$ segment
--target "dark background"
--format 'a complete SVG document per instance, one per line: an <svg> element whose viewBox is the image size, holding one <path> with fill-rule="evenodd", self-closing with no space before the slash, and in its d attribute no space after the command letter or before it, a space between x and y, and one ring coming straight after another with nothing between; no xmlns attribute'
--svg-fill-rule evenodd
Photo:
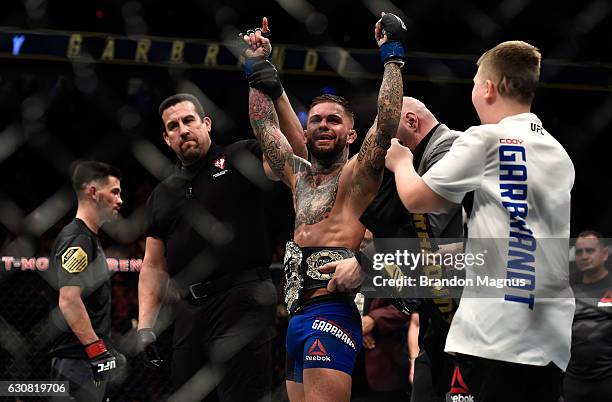
<svg viewBox="0 0 612 402"><path fill-rule="evenodd" d="M572 236L585 229L595 229L610 237L612 213L607 197L609 182L608 138L612 116L612 49L609 41L612 6L609 1L563 3L527 0L486 1L301 1L293 0L252 2L192 1L71 1L32 0L3 2L0 26L28 29L46 29L205 39L223 41L240 30L259 25L262 16L269 16L274 43L376 49L371 29L381 10L397 12L409 26L408 51L414 54L428 53L477 58L483 51L504 40L521 39L538 46L543 52L542 86L532 107L547 128L566 148L577 168L572 204ZM113 237L122 244L136 240L142 204L164 170L155 173L136 156L138 144L151 144L171 161L175 160L162 141L156 110L160 100L179 90L201 90L208 99L214 126L213 139L222 143L251 136L247 113L247 86L239 71L224 72L200 69L168 69L160 67L93 64L85 69L67 62L24 61L0 58L0 131L13 133L0 161L4 186L0 191L0 242L4 255L34 255L45 251L35 238L53 229L53 222L38 223L41 203L67 199L64 193L48 200L67 183L70 165L75 159L98 158L118 165L124 172L124 214L133 229L128 236L118 229ZM297 111L305 110L310 100L328 87L349 99L357 111L356 129L363 136L373 119L379 79L348 80L338 77L286 74L282 80ZM460 131L479 122L470 102L471 81L464 77L444 83L427 76L412 77L409 68L405 68L405 94L421 98L441 121ZM69 220L73 212L66 207L47 221ZM571 85L603 73L593 86ZM20 238L31 246L13 251L12 240Z"/></svg>
<svg viewBox="0 0 612 402"><path fill-rule="evenodd" d="M562 2L527 0L481 1L422 0L418 1L211 1L26 0L1 2L0 29L40 30L44 29L226 41L241 30L258 26L262 16L269 16L274 43L376 50L372 27L382 11L396 12L408 25L409 37L406 46L411 57L454 58L473 61L473 70L466 76L432 69L431 74L414 74L410 60L404 70L404 93L423 100L437 117L453 129L462 130L479 123L470 101L471 81L478 55L502 41L520 39L536 45L543 52L542 79L533 107L547 130L565 146L575 165L576 179L572 195L571 234L575 236L584 229L595 229L612 238L612 208L609 201L612 106L612 3L608 0ZM0 53L0 256L46 256L58 231L74 216L75 201L69 186L69 168L77 159L98 159L112 163L124 171L122 221L105 226L102 236L108 257L142 258L142 208L153 187L168 173L175 159L163 142L156 106L173 92L193 92L202 99L213 120L213 139L221 144L252 137L247 114L247 86L241 72L112 64L89 64L16 59ZM7 271L1 264L0 277L0 379L46 379L49 364L45 354L47 315L58 298L40 275ZM312 97L331 90L350 99L356 112L356 129L362 137L373 120L380 78L345 79L335 75L282 74L283 83L297 112L305 111ZM130 319L135 317L137 274L113 275L113 327L130 351ZM154 379L135 367L121 394L128 396L161 395L168 391L167 372ZM282 332L286 324L280 317L278 354L282 352ZM276 374L281 394L283 370L280 363ZM278 228L286 231L290 221Z"/></svg>

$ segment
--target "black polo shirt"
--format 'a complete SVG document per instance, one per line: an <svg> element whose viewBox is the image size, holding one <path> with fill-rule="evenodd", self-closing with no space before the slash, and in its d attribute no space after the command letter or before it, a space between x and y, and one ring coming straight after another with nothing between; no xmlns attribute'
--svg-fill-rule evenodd
<svg viewBox="0 0 612 402"><path fill-rule="evenodd" d="M405 208L399 197L396 186L394 174L385 168L381 186L374 199L364 212L360 218L365 227L373 233L374 237L383 238L417 238L417 233L415 229L411 213ZM417 170L427 145L433 134L439 125L438 124L425 136L417 146L413 154L413 165Z"/></svg>
<svg viewBox="0 0 612 402"><path fill-rule="evenodd" d="M576 307L572 331L572 339L571 358L567 370L567 374L583 380L598 380L612 376L612 274L608 274L605 278L593 283L586 284L580 283L573 286L574 293L576 298Z"/></svg>
<svg viewBox="0 0 612 402"><path fill-rule="evenodd" d="M187 285L205 280L212 280L228 273L232 274L257 267L268 267L271 262L271 248L267 226L268 197L275 184L266 178L262 163L262 152L256 140L243 140L227 146L212 144L205 158L188 167L178 166L175 172L155 188L146 205L146 235L158 238L164 242L169 272L173 277L180 273L180 284Z"/></svg>
<svg viewBox="0 0 612 402"><path fill-rule="evenodd" d="M56 239L51 252L50 269L57 281L57 288L68 286L79 286L81 290L81 297L86 309L94 331L98 337L106 340L110 339L111 319L111 297L110 274L104 253L99 241L98 236L89 229L82 220L75 218L72 222L63 228ZM61 313L57 311L52 316L52 321L61 333L54 341L50 350L50 355L59 357L88 359L83 346L69 327Z"/></svg>

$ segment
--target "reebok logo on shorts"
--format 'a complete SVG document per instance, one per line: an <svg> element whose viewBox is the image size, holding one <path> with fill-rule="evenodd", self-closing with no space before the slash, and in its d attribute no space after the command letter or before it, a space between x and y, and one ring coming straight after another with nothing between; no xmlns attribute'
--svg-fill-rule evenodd
<svg viewBox="0 0 612 402"><path fill-rule="evenodd" d="M313 342L313 343L308 352L308 355L326 356L327 352L325 348L318 338Z"/></svg>
<svg viewBox="0 0 612 402"><path fill-rule="evenodd" d="M327 352L321 341L317 338L310 347L306 357L305 358L306 361L324 361L331 362L331 358L327 354Z"/></svg>
<svg viewBox="0 0 612 402"><path fill-rule="evenodd" d="M342 341L356 351L357 349L354 341L351 335L345 330L335 323L331 321L321 318L319 318L314 320L311 328L322 332L326 332L336 337Z"/></svg>

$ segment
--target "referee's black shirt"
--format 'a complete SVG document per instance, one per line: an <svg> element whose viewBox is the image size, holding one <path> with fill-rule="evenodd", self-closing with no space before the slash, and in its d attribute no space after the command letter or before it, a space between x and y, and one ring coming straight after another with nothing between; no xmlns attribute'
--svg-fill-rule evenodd
<svg viewBox="0 0 612 402"><path fill-rule="evenodd" d="M256 140L243 140L227 146L212 144L204 158L189 167L179 166L173 174L157 186L147 201L146 212L146 235L158 238L164 242L169 273L174 276L180 272L182 279L180 283L187 285L205 280L212 280L224 274L234 274L247 269L269 266L271 261L271 249L267 227L267 193L272 190L274 183L268 180L262 167L262 152Z"/></svg>

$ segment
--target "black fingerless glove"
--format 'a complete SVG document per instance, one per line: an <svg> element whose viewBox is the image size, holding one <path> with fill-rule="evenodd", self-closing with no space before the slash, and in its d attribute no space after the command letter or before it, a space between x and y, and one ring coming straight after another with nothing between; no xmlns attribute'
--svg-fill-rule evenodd
<svg viewBox="0 0 612 402"><path fill-rule="evenodd" d="M387 34L387 42L380 46L381 61L385 64L392 62L399 64L403 67L405 55L403 43L407 36L407 31L406 26L402 20L397 16L388 12L382 18L381 24L383 29L383 35Z"/></svg>
<svg viewBox="0 0 612 402"><path fill-rule="evenodd" d="M273 64L267 60L255 59L246 59L244 69L250 87L257 89L266 94L274 101L280 97L284 91L277 71Z"/></svg>
<svg viewBox="0 0 612 402"><path fill-rule="evenodd" d="M90 361L90 365L92 369L94 381L96 385L110 377L114 370L117 370L118 366L116 356L111 353L107 348L103 340L100 339L85 346L85 351Z"/></svg>

